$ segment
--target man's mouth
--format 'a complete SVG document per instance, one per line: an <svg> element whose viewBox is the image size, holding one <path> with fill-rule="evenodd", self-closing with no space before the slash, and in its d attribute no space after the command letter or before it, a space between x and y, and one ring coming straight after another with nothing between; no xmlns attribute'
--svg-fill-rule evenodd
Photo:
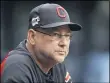
<svg viewBox="0 0 110 83"><path fill-rule="evenodd" d="M65 51L57 51L59 54L64 55L65 53Z"/></svg>

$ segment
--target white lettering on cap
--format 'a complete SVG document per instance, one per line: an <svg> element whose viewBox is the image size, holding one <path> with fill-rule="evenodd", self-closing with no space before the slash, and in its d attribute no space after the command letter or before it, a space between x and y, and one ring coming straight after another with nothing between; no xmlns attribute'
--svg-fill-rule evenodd
<svg viewBox="0 0 110 83"><path fill-rule="evenodd" d="M39 16L38 16L34 18L33 17L31 22L33 27L34 25L35 27L36 23L37 25L40 20Z"/></svg>

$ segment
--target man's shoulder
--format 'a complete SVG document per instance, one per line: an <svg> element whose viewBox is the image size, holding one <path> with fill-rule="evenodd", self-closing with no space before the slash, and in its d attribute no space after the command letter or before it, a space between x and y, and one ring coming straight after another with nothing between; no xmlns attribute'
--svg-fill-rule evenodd
<svg viewBox="0 0 110 83"><path fill-rule="evenodd" d="M12 64L16 63L14 64L19 63L29 64L30 60L29 55L20 51L15 50L11 50L13 51L10 51L8 55L7 54L6 65L9 64L7 65Z"/></svg>
<svg viewBox="0 0 110 83"><path fill-rule="evenodd" d="M2 72L2 80L3 82L2 83L4 82L11 83L13 82L11 81L15 82L19 83L17 82L21 83L22 82L25 83L23 82L30 83L28 82L32 80L31 79L30 75L31 77L30 71L31 73L30 68L31 70L31 64L30 66L31 62L31 61L28 55L24 55L24 53L16 51L17 50L14 50L9 53L7 58L6 59L6 60L3 71Z"/></svg>

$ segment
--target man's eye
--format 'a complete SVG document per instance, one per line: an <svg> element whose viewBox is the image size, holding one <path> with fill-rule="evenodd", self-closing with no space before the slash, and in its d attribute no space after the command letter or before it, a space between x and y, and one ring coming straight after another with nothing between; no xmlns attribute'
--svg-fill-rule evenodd
<svg viewBox="0 0 110 83"><path fill-rule="evenodd" d="M59 34L57 33L53 33L53 36L59 36Z"/></svg>
<svg viewBox="0 0 110 83"><path fill-rule="evenodd" d="M65 35L63 36L69 37L71 35Z"/></svg>

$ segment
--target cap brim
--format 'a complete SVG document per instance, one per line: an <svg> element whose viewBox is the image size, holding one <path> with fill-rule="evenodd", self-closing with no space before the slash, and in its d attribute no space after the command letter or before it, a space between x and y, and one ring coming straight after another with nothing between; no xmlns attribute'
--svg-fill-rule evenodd
<svg viewBox="0 0 110 83"><path fill-rule="evenodd" d="M77 31L81 30L82 26L76 23L68 22L60 22L56 23L48 24L40 27L45 28L47 28L56 27L64 25L68 25L72 31Z"/></svg>

